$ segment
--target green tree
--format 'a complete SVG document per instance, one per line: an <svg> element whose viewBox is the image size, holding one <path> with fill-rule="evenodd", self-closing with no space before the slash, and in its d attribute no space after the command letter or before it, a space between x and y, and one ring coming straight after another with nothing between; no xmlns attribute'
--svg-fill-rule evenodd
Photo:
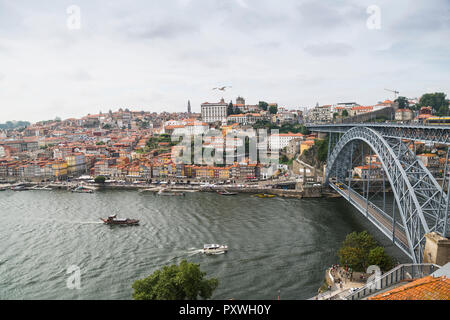
<svg viewBox="0 0 450 320"><path fill-rule="evenodd" d="M370 250L368 256L368 264L371 265L375 265L379 266L381 270L386 271L391 269L392 267L392 260L386 253L384 248L380 246L379 246Z"/></svg>
<svg viewBox="0 0 450 320"><path fill-rule="evenodd" d="M318 156L317 156L319 161L322 162L326 161L328 156L328 145L329 143L328 138L329 140L328 136L325 140L318 140L320 139L315 140L315 145L317 148Z"/></svg>
<svg viewBox="0 0 450 320"><path fill-rule="evenodd" d="M260 101L259 104L259 108L265 111L267 111L268 107L268 103L263 101Z"/></svg>
<svg viewBox="0 0 450 320"><path fill-rule="evenodd" d="M341 264L346 265L357 271L365 272L369 265L377 265L384 271L391 269L392 265L392 260L385 252L384 248L379 246L372 236L365 231L359 233L355 232L348 234L341 247L338 252L338 256Z"/></svg>
<svg viewBox="0 0 450 320"><path fill-rule="evenodd" d="M364 250L366 254L368 254L370 250L376 247L377 243L373 238L367 231L364 231L359 233L355 232L351 233L350 234L346 236L346 238L343 243L343 246L348 247L356 247L360 248Z"/></svg>
<svg viewBox="0 0 450 320"><path fill-rule="evenodd" d="M234 113L234 109L233 104L234 103L230 102L227 108L227 115L233 115Z"/></svg>
<svg viewBox="0 0 450 320"><path fill-rule="evenodd" d="M365 264L364 262L366 258L365 254L363 249L356 247L343 247L339 249L338 254L339 260L341 265L350 267L351 268L356 271L365 271Z"/></svg>
<svg viewBox="0 0 450 320"><path fill-rule="evenodd" d="M269 111L271 114L277 114L278 110L278 107L276 106L270 106Z"/></svg>
<svg viewBox="0 0 450 320"><path fill-rule="evenodd" d="M431 106L435 113L440 116L444 115L448 115L449 111L449 102L446 98L446 94L441 92L438 92L434 93L427 93L422 96L420 100L419 105L421 107Z"/></svg>
<svg viewBox="0 0 450 320"><path fill-rule="evenodd" d="M100 184L104 184L106 180L106 177L102 176L97 176L94 180L95 183Z"/></svg>
<svg viewBox="0 0 450 320"><path fill-rule="evenodd" d="M206 273L200 270L200 265L188 262L184 260L178 265L165 266L161 269L156 271L147 278L135 281L132 286L134 290L132 299L139 300L197 300L198 298L207 299L211 298L214 291L218 286L218 280L214 278L209 279L205 279Z"/></svg>
<svg viewBox="0 0 450 320"><path fill-rule="evenodd" d="M410 108L409 107L409 103L407 98L402 96L399 97L394 101L397 102L400 109Z"/></svg>
<svg viewBox="0 0 450 320"><path fill-rule="evenodd" d="M437 115L442 116L446 116L450 115L449 108L448 104L446 107L446 105L442 105L439 109L437 113Z"/></svg>
<svg viewBox="0 0 450 320"><path fill-rule="evenodd" d="M348 117L349 115L347 110L343 110L342 113L342 117Z"/></svg>

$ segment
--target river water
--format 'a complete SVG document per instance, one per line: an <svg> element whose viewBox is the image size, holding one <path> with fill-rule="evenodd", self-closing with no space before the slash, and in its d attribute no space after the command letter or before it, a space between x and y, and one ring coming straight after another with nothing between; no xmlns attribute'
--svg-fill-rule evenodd
<svg viewBox="0 0 450 320"><path fill-rule="evenodd" d="M139 193L135 191L100 191L93 194L80 194L63 191L30 191L20 192L6 191L0 193L0 299L131 299L133 281L146 277L162 266L178 263L183 259L199 264L208 277L219 278L219 286L212 299L275 299L280 289L282 299L307 299L316 294L323 281L325 268L338 261L336 253L346 234L355 231L368 230L400 262L409 260L343 199L287 199L283 198L261 199L245 195L227 197L209 193L192 193L182 197L171 197ZM142 220L139 227L111 227L101 224L100 218L111 214ZM228 244L230 251L225 255L205 256L198 252L205 243ZM67 269L73 265L79 266L81 272L80 289L69 289L66 284L68 278Z"/></svg>

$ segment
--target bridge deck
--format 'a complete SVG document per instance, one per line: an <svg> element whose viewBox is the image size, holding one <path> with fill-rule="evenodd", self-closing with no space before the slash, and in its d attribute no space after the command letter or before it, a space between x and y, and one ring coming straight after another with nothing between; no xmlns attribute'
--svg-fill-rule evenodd
<svg viewBox="0 0 450 320"><path fill-rule="evenodd" d="M349 123L347 124L344 123L340 124L306 124L306 126L310 131L328 133L344 133L350 129L356 127L366 127L374 130L380 133L383 137L392 138L397 138L409 140L420 141L431 143L436 143L450 145L450 126L435 126L416 124L404 124L382 123Z"/></svg>
<svg viewBox="0 0 450 320"><path fill-rule="evenodd" d="M355 191L343 185L339 187L330 181L330 186L334 189L353 205L381 231L387 236L394 241L394 242L407 256L411 257L409 250L408 239L402 226L396 223L395 231L393 227L393 219L376 206L370 203L367 206L366 199Z"/></svg>

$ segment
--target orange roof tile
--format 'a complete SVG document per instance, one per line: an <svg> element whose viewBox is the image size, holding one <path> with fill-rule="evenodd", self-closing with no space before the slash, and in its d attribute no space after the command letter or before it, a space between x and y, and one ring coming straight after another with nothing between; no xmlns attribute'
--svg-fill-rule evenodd
<svg viewBox="0 0 450 320"><path fill-rule="evenodd" d="M450 279L444 276L436 278L432 276L429 276L419 279L395 289L385 292L373 297L369 298L369 300L450 300Z"/></svg>

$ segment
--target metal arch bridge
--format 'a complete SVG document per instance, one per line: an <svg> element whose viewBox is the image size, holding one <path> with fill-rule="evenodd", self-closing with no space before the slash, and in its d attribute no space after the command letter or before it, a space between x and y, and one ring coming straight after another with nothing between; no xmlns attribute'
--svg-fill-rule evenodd
<svg viewBox="0 0 450 320"><path fill-rule="evenodd" d="M425 243L425 233L436 232L444 236L449 236L449 212L450 192L445 193L442 187L405 142L404 139L426 141L450 145L450 127L433 128L422 126L347 125L307 126L310 131L326 132L330 133L327 167L325 181L353 205L381 231L387 236L408 256L416 263L422 263ZM384 203L380 205L370 198L370 184L382 184L371 176L371 164L369 163L369 173L363 182L362 195L355 190L355 180L352 176L354 162L359 157L364 164L364 145L368 145L371 150L377 155L383 170L382 190ZM392 190L393 196L392 212L390 214L386 208L386 181ZM422 135L413 134L413 130L423 130ZM448 169L446 165L444 176L446 178ZM447 152L447 164L449 153Z"/></svg>

